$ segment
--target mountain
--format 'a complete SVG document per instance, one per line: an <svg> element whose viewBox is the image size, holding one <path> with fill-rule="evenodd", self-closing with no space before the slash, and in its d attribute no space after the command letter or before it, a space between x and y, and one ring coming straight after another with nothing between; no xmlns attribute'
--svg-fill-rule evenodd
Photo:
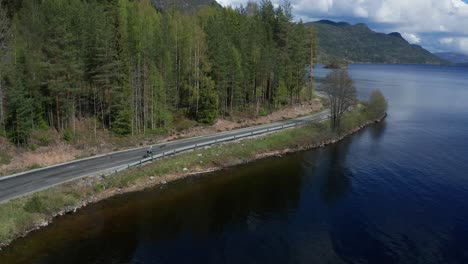
<svg viewBox="0 0 468 264"><path fill-rule="evenodd" d="M167 10L173 7L174 7L183 11L194 12L198 11L199 10L205 6L211 6L222 7L214 0L152 0L153 5L159 10L163 10L161 11Z"/></svg>
<svg viewBox="0 0 468 264"><path fill-rule="evenodd" d="M317 30L318 36L318 57L319 61L324 63L336 60L345 60L349 62L374 63L391 63L414 64L446 64L447 62L431 53L420 46L411 44L403 38L401 34L397 32L386 34L372 31L366 24L360 23L353 25L343 22L338 23L327 20L319 20L321 21L306 23L305 26L312 26Z"/></svg>
<svg viewBox="0 0 468 264"><path fill-rule="evenodd" d="M459 53L451 52L441 52L439 53L433 53L440 58L447 61L458 64L468 64L468 55Z"/></svg>

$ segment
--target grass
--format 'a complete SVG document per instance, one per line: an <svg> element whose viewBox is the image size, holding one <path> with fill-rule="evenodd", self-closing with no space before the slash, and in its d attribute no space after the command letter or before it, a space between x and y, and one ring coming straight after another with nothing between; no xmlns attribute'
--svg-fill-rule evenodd
<svg viewBox="0 0 468 264"><path fill-rule="evenodd" d="M202 171L209 168L233 166L254 159L257 155L286 149L317 145L329 140L336 139L342 134L350 131L371 119L363 106L346 115L344 119L341 132L334 132L330 130L328 123L313 124L303 127L286 130L258 138L248 139L237 142L200 149L160 160L142 167L131 169L102 179L92 178L91 183L84 180L79 180L39 192L31 196L17 199L4 204L0 205L0 243L9 241L40 224L46 221L66 208L79 205L81 201L109 189L126 188L134 185L140 180L150 176L159 177L184 172L185 167L190 172Z"/></svg>
<svg viewBox="0 0 468 264"><path fill-rule="evenodd" d="M49 220L50 216L56 214L68 206L76 206L88 193L81 193L72 186L70 185L64 185L36 193L32 196L16 199L5 204L0 205L0 243L8 241L27 231L44 222Z"/></svg>
<svg viewBox="0 0 468 264"><path fill-rule="evenodd" d="M7 165L11 162L12 158L11 156L6 153L0 151L0 165Z"/></svg>

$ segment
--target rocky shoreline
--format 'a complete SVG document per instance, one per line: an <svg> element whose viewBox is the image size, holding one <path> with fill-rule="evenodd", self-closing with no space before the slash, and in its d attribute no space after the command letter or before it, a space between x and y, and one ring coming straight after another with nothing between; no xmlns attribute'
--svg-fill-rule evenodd
<svg viewBox="0 0 468 264"><path fill-rule="evenodd" d="M0 251L11 244L15 240L22 238L49 225L58 217L68 214L72 214L87 206L118 195L131 192L141 191L145 189L157 186L161 186L173 181L221 170L226 168L240 165L266 158L276 156L280 157L285 154L318 148L322 148L328 145L336 143L356 133L370 125L381 122L386 118L387 114L385 114L377 119L368 121L357 127L339 136L316 144L301 146L298 145L292 148L282 149L284 150L263 153L259 153L253 158L247 161L237 163L224 166L211 167L202 171L192 172L185 171L181 173L165 175L159 177L155 177L150 175L144 181L140 181L128 188L113 188L105 190L98 194L89 197L83 200L77 206L67 206L57 213L53 214L46 220L35 225L35 226L20 234L13 239L5 242L0 242ZM103 178L84 178L77 181L88 181L88 183L97 183Z"/></svg>

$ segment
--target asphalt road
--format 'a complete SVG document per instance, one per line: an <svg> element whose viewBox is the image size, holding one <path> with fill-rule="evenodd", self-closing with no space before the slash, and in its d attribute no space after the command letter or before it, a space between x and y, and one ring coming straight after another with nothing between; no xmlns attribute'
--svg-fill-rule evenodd
<svg viewBox="0 0 468 264"><path fill-rule="evenodd" d="M4 203L12 199L27 195L42 190L76 179L87 176L98 175L125 165L142 160L146 150L146 145L145 147L103 155L56 165L49 167L30 171L6 177L0 178L0 203ZM221 139L236 136L240 136L252 132L264 131L266 129L295 123L316 122L326 119L329 115L329 109L309 116L307 116L268 124L222 132L209 135L179 140L153 145L153 153L157 154L174 150L174 149Z"/></svg>

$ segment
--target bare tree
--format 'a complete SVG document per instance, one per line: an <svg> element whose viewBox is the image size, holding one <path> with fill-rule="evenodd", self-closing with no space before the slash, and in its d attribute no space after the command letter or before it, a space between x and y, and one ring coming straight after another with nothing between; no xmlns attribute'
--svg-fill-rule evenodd
<svg viewBox="0 0 468 264"><path fill-rule="evenodd" d="M7 48L9 32L9 19L7 15L7 13L3 6L3 5L0 4L0 64L3 64L5 57ZM4 130L5 128L4 103L3 105L3 101L4 99L2 81L3 76L2 75L2 71L3 65L0 65L0 130Z"/></svg>
<svg viewBox="0 0 468 264"><path fill-rule="evenodd" d="M336 129L340 127L341 119L343 114L347 111L355 104L357 100L356 98L357 92L352 79L346 70L342 69L337 69L328 74L324 80L321 88L327 95L330 104L331 118L331 123L332 129Z"/></svg>

